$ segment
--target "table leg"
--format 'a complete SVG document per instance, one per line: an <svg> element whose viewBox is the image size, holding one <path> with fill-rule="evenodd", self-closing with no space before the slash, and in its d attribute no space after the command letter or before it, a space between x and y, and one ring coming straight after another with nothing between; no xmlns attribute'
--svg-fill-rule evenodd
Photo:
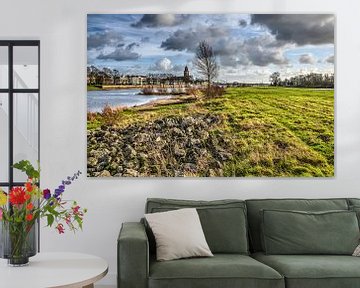
<svg viewBox="0 0 360 288"><path fill-rule="evenodd" d="M94 284L89 284L89 285L82 287L85 288L94 288Z"/></svg>

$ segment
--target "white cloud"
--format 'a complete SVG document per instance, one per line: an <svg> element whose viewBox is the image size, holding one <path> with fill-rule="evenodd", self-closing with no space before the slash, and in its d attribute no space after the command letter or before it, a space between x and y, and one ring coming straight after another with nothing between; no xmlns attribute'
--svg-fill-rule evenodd
<svg viewBox="0 0 360 288"><path fill-rule="evenodd" d="M154 66L155 70L158 70L164 72L168 72L172 70L173 69L173 65L170 59L169 59L165 57L157 61L156 62Z"/></svg>

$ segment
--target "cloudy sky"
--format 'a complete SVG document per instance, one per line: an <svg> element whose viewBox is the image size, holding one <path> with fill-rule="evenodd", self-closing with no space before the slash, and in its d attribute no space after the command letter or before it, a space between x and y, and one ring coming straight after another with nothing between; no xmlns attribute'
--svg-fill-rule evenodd
<svg viewBox="0 0 360 288"><path fill-rule="evenodd" d="M161 14L154 15L147 14L90 14L88 18L88 34L87 39L88 65L94 65L101 68L105 67L118 69L122 74L172 73L178 75L182 75L185 65L189 65L190 73L196 77L198 76L192 67L194 52L199 42L205 40L212 46L220 66L220 73L218 80L226 81L253 82L268 82L270 74L275 71L279 71L282 78L313 72L322 73L334 73L334 28L335 20L334 15L324 14L299 15L291 14Z"/></svg>

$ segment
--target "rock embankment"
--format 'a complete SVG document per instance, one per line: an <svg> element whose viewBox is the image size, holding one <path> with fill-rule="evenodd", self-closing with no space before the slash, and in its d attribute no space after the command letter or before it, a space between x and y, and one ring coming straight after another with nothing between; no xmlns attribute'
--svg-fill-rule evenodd
<svg viewBox="0 0 360 288"><path fill-rule="evenodd" d="M229 142L216 127L222 123L220 116L207 115L187 116L188 117L173 116L145 123L128 125L125 129L111 126L105 126L89 132L87 136L88 144L88 154L87 173L91 177L125 176L123 177L154 176L162 177L167 176L181 177L186 176L222 176L224 162L231 158L231 146Z"/></svg>

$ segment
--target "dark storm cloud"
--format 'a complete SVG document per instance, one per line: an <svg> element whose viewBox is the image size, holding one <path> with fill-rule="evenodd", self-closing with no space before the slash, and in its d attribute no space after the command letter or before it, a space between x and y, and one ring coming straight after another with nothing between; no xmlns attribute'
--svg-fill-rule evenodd
<svg viewBox="0 0 360 288"><path fill-rule="evenodd" d="M131 50L136 47L139 47L139 44L135 42L131 43L127 46L127 49Z"/></svg>
<svg viewBox="0 0 360 288"><path fill-rule="evenodd" d="M288 64L288 60L284 57L282 48L274 44L274 39L270 36L262 36L260 37L256 37L250 38L244 41L243 45L240 49L245 51L246 55L248 59L253 65L260 66L267 66L271 64L280 65Z"/></svg>
<svg viewBox="0 0 360 288"><path fill-rule="evenodd" d="M105 31L101 32L98 32L88 35L87 40L87 46L88 50L93 49L100 49L108 45L113 46L117 46L119 42L123 42L123 36L118 33L114 31Z"/></svg>
<svg viewBox="0 0 360 288"><path fill-rule="evenodd" d="M221 65L231 67L237 67L240 65L246 66L247 65L266 66L272 64L278 65L287 64L288 60L283 56L283 46L278 44L273 35L268 35L257 37L255 37L244 40L230 36L230 32L225 28L220 28L212 26L208 27L204 26L198 26L196 29L188 30L179 29L162 42L161 47L166 50L185 51L194 52L200 41L206 40L211 45L216 56L219 58Z"/></svg>
<svg viewBox="0 0 360 288"><path fill-rule="evenodd" d="M139 45L136 43L132 43L126 46L118 46L113 52L106 54L100 53L100 54L97 58L97 59L104 60L126 61L127 60L137 60L141 55L133 51L132 51L134 47Z"/></svg>
<svg viewBox="0 0 360 288"><path fill-rule="evenodd" d="M284 57L282 49L272 45L272 40L269 35L262 37L257 37L251 38L242 42L232 39L224 40L224 42L219 42L214 46L214 50L215 54L219 57L220 61L223 66L232 67L245 66L252 65L259 66L263 67L272 64L277 65L281 65L288 64L288 60Z"/></svg>
<svg viewBox="0 0 360 288"><path fill-rule="evenodd" d="M327 63L334 64L335 58L334 60L334 55L331 56L326 59L326 61Z"/></svg>
<svg viewBox="0 0 360 288"><path fill-rule="evenodd" d="M189 19L191 15L175 14L146 14L142 16L142 18L137 22L130 25L133 27L140 28L144 27L148 27L152 28L157 27L167 27L176 26L181 24L185 22Z"/></svg>
<svg viewBox="0 0 360 288"><path fill-rule="evenodd" d="M217 40L228 35L227 31L223 28L216 27L212 26L208 27L203 26L199 26L195 29L185 30L180 29L175 32L168 38L162 42L160 47L166 50L187 51L195 51L198 43L204 40L211 44Z"/></svg>
<svg viewBox="0 0 360 288"><path fill-rule="evenodd" d="M304 54L299 57L299 63L302 64L315 64L316 61L312 55L308 54Z"/></svg>
<svg viewBox="0 0 360 288"><path fill-rule="evenodd" d="M246 20L242 19L240 20L239 21L239 26L244 28L245 26L246 28L247 24Z"/></svg>
<svg viewBox="0 0 360 288"><path fill-rule="evenodd" d="M334 43L334 29L335 17L331 14L283 14L253 14L251 17L251 24L258 24L267 26L273 35L275 35L277 40L285 41L298 44L299 45L314 44L314 45Z"/></svg>

